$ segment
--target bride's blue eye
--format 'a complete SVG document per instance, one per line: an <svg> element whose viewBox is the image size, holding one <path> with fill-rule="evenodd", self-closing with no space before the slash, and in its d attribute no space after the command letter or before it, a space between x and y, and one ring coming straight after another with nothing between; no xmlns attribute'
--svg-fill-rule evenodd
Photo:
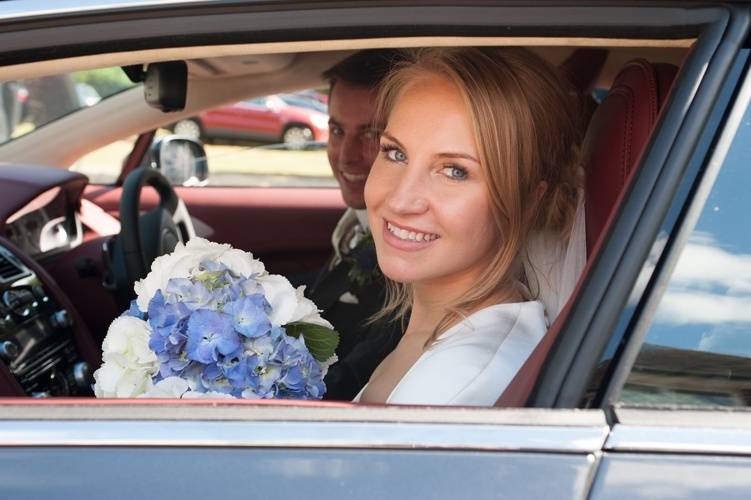
<svg viewBox="0 0 751 500"><path fill-rule="evenodd" d="M396 147L388 144L384 144L380 146L382 152L386 157L387 159L393 162L403 163L407 161L406 154Z"/></svg>
<svg viewBox="0 0 751 500"><path fill-rule="evenodd" d="M444 174L448 177L453 180L463 180L468 177L468 173L466 169L462 167L455 165L449 165L442 169Z"/></svg>

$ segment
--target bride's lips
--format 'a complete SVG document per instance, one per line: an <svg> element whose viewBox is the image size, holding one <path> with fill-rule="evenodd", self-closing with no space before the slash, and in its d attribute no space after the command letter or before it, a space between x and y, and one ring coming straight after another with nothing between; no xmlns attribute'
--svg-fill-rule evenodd
<svg viewBox="0 0 751 500"><path fill-rule="evenodd" d="M383 219L383 237L385 242L389 245L399 250L408 251L416 251L424 249L433 244L440 236L434 233L422 231L418 229L396 224L386 219Z"/></svg>

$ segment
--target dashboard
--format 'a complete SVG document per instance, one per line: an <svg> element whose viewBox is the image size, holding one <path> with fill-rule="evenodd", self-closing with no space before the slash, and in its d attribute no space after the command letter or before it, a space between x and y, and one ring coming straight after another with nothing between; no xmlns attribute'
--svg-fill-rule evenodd
<svg viewBox="0 0 751 500"><path fill-rule="evenodd" d="M54 187L41 194L21 209L10 216L6 221L5 236L22 251L31 257L37 259L49 253L70 249L81 243L82 239L82 228L80 219L73 203L68 199L67 192L58 187Z"/></svg>
<svg viewBox="0 0 751 500"><path fill-rule="evenodd" d="M59 305L50 290L35 271L25 265L10 248L0 244L0 358L27 396L38 397L90 395L91 366L79 356L72 333L72 321L70 313Z"/></svg>
<svg viewBox="0 0 751 500"><path fill-rule="evenodd" d="M83 233L79 210L82 194L88 180L85 176L61 169L28 165L0 165L0 396L21 395L38 397L57 396L91 396L91 367L98 365L87 329L71 302L47 271L39 263L49 256L75 249L83 242Z"/></svg>

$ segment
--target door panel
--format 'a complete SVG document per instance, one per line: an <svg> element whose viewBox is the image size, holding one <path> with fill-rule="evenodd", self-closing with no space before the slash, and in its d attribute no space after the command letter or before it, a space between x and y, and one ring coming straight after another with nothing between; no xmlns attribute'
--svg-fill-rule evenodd
<svg viewBox="0 0 751 500"><path fill-rule="evenodd" d="M0 450L0 495L4 498L46 499L53 498L102 498L130 500L137 498L181 499L190 498L262 498L283 500L297 498L309 500L406 498L456 499L543 498L572 499L584 498L589 465L585 456L544 453L504 453L398 450L348 450L256 449L226 447L208 448L109 448L105 447L41 448L6 448Z"/></svg>
<svg viewBox="0 0 751 500"><path fill-rule="evenodd" d="M163 498L358 499L407 498L454 499L527 498L584 499L597 463L594 456L601 450L609 431L602 411L507 410L496 408L453 408L313 402L243 401L220 403L203 400L80 400L16 401L0 400L5 410L0 427L0 498Z"/></svg>
<svg viewBox="0 0 751 500"><path fill-rule="evenodd" d="M603 458L589 498L593 500L639 499L650 500L656 498L703 499L710 498L735 499L747 499L751 490L751 457L735 457L709 453L702 455L657 454L639 453L607 453Z"/></svg>
<svg viewBox="0 0 751 500"><path fill-rule="evenodd" d="M747 410L728 411L712 409L647 409L618 407L615 412L619 423L614 426L604 447L605 452L593 486L592 499L711 498L748 498L751 490L751 421Z"/></svg>

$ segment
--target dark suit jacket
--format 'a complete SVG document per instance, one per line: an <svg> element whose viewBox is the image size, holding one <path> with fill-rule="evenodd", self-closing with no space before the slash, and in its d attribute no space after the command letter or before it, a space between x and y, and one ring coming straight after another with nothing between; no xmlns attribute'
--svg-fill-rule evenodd
<svg viewBox="0 0 751 500"><path fill-rule="evenodd" d="M384 301L385 281L377 266L374 247L371 241L356 248L331 269L327 265L317 273L313 279L311 275L293 280L295 285L309 284L305 294L322 310L322 316L330 322L341 336L337 350L338 362L331 366L324 380L328 388L324 399L337 400L351 400L367 382L375 368L396 346L401 336L401 326L398 322L380 321L369 323L369 318L382 308ZM348 292L349 296L343 302L340 297Z"/></svg>

